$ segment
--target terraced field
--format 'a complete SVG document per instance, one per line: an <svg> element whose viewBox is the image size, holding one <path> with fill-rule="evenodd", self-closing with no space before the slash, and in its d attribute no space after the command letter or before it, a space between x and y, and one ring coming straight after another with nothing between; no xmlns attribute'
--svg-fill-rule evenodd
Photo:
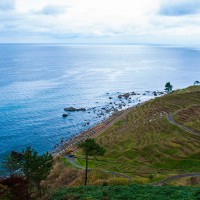
<svg viewBox="0 0 200 200"><path fill-rule="evenodd" d="M200 133L200 105L193 105L181 110L177 112L174 116L175 121L195 131L199 133Z"/></svg>
<svg viewBox="0 0 200 200"><path fill-rule="evenodd" d="M144 177L144 179L149 178L155 181L171 175L189 172L200 172L200 137L188 133L168 122L166 115L170 113L177 113L177 119L179 121L195 130L199 130L199 116L200 94L200 86L193 86L186 89L177 91L162 97L157 98L135 108L125 117L110 127L96 139L99 143L105 147L107 151L102 161L94 161L90 162L92 166L97 166L97 168L112 171L120 172L134 177L137 176Z"/></svg>

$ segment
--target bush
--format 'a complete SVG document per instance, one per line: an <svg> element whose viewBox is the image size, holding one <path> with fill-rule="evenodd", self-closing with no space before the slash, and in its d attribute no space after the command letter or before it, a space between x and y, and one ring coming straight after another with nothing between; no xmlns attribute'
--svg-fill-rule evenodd
<svg viewBox="0 0 200 200"><path fill-rule="evenodd" d="M108 185L118 186L121 185L128 185L132 182L128 179L126 178L109 178L107 182L108 182Z"/></svg>
<svg viewBox="0 0 200 200"><path fill-rule="evenodd" d="M149 183L149 179L147 178L137 176L137 177L134 178L134 183L139 184L145 184Z"/></svg>
<svg viewBox="0 0 200 200"><path fill-rule="evenodd" d="M200 197L200 188L185 187L153 186L148 185L144 186L140 185L130 185L128 186L96 186L78 187L72 188L68 187L60 189L60 190L53 194L51 200L85 200L89 198L90 199L95 200L99 199L104 200L112 199L113 200L126 200L130 199L137 200L198 200Z"/></svg>

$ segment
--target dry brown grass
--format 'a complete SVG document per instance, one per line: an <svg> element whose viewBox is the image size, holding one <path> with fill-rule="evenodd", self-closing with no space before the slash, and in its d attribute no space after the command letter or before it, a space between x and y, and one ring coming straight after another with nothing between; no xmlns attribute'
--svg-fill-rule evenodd
<svg viewBox="0 0 200 200"><path fill-rule="evenodd" d="M42 199L48 199L49 197L52 193L53 192L65 186L71 186L75 185L78 186L83 185L83 171L81 170L76 169L69 166L66 166L65 162L62 161L64 160L60 157L56 157L55 160L53 168L50 174L46 180L44 181L43 181L42 185L45 190L45 196L39 198Z"/></svg>
<svg viewBox="0 0 200 200"><path fill-rule="evenodd" d="M42 185L45 190L45 195L41 197L39 197L40 200L47 199L51 196L52 192L53 192L63 187L68 187L83 186L84 184L84 179L85 171L82 169L78 169L72 166L66 164L66 163L61 156L55 158L55 160L53 168L50 174L47 179L43 181ZM101 186L106 184L107 185L110 178L114 180L115 176L107 173L96 170L93 170L88 172L88 185L94 185Z"/></svg>
<svg viewBox="0 0 200 200"><path fill-rule="evenodd" d="M168 184L176 186L190 186L199 187L200 185L200 177L187 177L179 179L169 182L168 183Z"/></svg>
<svg viewBox="0 0 200 200"><path fill-rule="evenodd" d="M176 121L193 130L200 133L200 104L196 105L189 106L188 108L186 108L181 110L176 113L175 116L174 115Z"/></svg>

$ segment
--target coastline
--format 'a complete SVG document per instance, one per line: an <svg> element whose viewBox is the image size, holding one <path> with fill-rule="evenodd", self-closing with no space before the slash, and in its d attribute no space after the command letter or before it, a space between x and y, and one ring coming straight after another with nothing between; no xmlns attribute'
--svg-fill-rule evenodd
<svg viewBox="0 0 200 200"><path fill-rule="evenodd" d="M107 94L109 99L114 100L112 104L108 104L103 107L99 107L100 112L102 113L102 110L107 111L114 111L111 115L107 117L93 126L83 131L78 133L71 138L65 141L61 139L61 143L52 152L52 155L55 157L59 155L68 154L70 154L74 152L77 148L77 144L89 138L95 138L107 129L118 120L119 120L125 116L131 111L135 108L142 105L151 100L164 95L165 93L161 91L152 91L154 92L148 91L146 91L142 93L135 93L135 92L120 94L118 92L116 97L111 97L108 92ZM123 106L127 106L125 107L123 109ZM96 108L95 106L93 109Z"/></svg>
<svg viewBox="0 0 200 200"><path fill-rule="evenodd" d="M128 108L124 109L123 110L114 112L113 114L101 122L96 124L96 125L84 131L79 133L61 145L60 149L56 150L53 154L54 157L65 154L70 154L74 152L77 148L77 144L89 138L95 138L107 129L117 121L123 118L124 117L131 111L137 107L142 105L148 101L145 101L146 102L139 103L135 105ZM150 100L152 99L147 100L149 101Z"/></svg>

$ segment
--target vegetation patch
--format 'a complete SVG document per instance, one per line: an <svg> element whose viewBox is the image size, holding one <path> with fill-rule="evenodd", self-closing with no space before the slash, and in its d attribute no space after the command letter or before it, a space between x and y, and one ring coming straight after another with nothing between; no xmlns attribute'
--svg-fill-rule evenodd
<svg viewBox="0 0 200 200"><path fill-rule="evenodd" d="M60 190L53 194L51 200L64 200L68 199L73 200L103 200L101 199L108 200L145 200L143 199L153 200L196 200L200 198L200 189L198 188L186 187L178 187L166 186L162 187L158 186L153 186L145 185L147 186L135 185L131 185L127 186L97 186L99 187L91 186L84 187L68 188L64 188Z"/></svg>

